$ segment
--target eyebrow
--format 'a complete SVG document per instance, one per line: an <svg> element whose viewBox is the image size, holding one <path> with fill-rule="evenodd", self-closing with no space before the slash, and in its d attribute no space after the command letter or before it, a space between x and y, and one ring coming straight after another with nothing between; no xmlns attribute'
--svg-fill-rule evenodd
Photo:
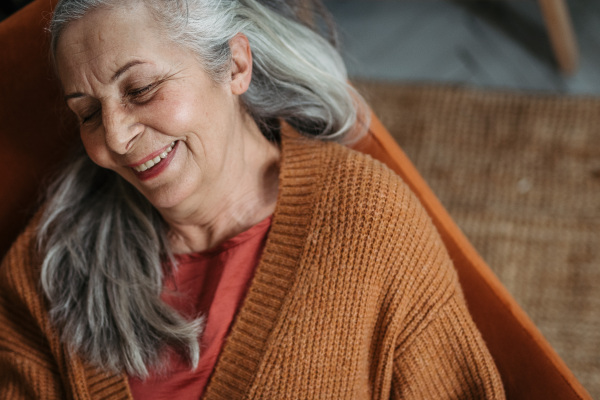
<svg viewBox="0 0 600 400"><path fill-rule="evenodd" d="M118 79L120 76L133 66L146 63L144 61L136 60L127 63L117 70L110 80L111 83ZM83 97L84 95L83 93L79 92L75 92L64 96L65 101L68 101L69 99Z"/></svg>
<svg viewBox="0 0 600 400"><path fill-rule="evenodd" d="M113 82L116 80L124 73L130 68L136 65L142 64L146 63L144 61L136 60L129 62L117 70L113 76L110 81Z"/></svg>

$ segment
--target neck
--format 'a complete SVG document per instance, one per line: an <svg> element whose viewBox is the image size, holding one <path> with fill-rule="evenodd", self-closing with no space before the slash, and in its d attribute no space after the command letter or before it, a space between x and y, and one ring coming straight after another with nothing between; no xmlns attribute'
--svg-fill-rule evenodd
<svg viewBox="0 0 600 400"><path fill-rule="evenodd" d="M200 194L189 202L168 210L159 210L170 228L169 237L172 251L176 254L195 252L207 250L244 231L273 214L276 205L278 192L280 151L277 145L268 141L262 134L256 125L252 124L251 132L244 135L244 143L236 157L232 157L233 162L227 165L227 180L220 179L211 188L209 195Z"/></svg>

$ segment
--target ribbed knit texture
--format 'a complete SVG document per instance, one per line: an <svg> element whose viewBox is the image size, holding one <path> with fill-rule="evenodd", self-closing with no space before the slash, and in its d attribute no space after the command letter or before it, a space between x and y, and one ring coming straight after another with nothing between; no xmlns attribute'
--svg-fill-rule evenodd
<svg viewBox="0 0 600 400"><path fill-rule="evenodd" d="M500 379L492 360L468 313L451 262L427 214L399 178L378 162L336 144L318 142L284 133L278 202L269 235L251 287L221 354L205 395L206 399L386 399L391 398L432 399L454 398L471 399L504 397ZM106 375L84 364L78 357L68 357L56 334L48 325L47 306L38 288L39 269L33 246L34 222L15 244L2 265L0 287L0 389L4 398L23 398L29 393L35 398L124 399L130 397L125 377Z"/></svg>

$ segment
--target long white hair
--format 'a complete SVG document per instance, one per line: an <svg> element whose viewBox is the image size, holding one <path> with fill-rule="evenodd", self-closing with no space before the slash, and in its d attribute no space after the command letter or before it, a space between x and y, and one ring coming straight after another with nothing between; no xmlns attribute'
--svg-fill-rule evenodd
<svg viewBox="0 0 600 400"><path fill-rule="evenodd" d="M115 173L98 167L82 151L50 188L38 234L38 241L43 260L41 282L51 306L51 320L60 331L63 343L99 367L117 372L124 370L132 376L146 377L151 369L160 369L162 352L166 346L175 347L187 355L192 367L197 365L199 358L198 338L202 330L202 318L185 319L161 300L164 276L170 272L164 266L174 264L166 236L166 226L160 215L139 192ZM281 0L165 0L134 0L144 2L158 23L174 44L183 46L196 54L204 69L216 81L223 81L231 59L229 40L241 32L248 37L253 55L253 76L249 89L242 97L243 106L270 140L278 140L278 121L284 120L304 134L323 140L343 140L352 131L355 138L368 127L368 110L360 97L348 84L344 65L334 46L300 21L292 4ZM122 6L127 0L62 0L57 5L50 24L52 56L65 26L97 8Z"/></svg>

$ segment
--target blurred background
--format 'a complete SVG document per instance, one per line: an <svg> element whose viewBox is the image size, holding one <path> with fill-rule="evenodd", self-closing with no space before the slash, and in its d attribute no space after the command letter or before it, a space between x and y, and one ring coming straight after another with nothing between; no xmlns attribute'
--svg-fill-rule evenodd
<svg viewBox="0 0 600 400"><path fill-rule="evenodd" d="M544 1L356 0L326 0L326 4L338 26L342 53L352 80L470 240L594 399L600 397L600 96L600 0L564 1L566 21L542 8Z"/></svg>
<svg viewBox="0 0 600 400"><path fill-rule="evenodd" d="M543 0L469 1L433 0L325 0L338 28L341 52L347 64L350 78L412 161L473 244L593 397L600 399L600 0L565 0L567 23L542 8ZM0 20L24 6L28 0L0 0Z"/></svg>
<svg viewBox="0 0 600 400"><path fill-rule="evenodd" d="M18 10L33 0L0 0L0 20L5 18Z"/></svg>
<svg viewBox="0 0 600 400"><path fill-rule="evenodd" d="M590 94L600 94L600 2L596 0L575 0L566 2L579 51L578 66L570 76L560 72L540 5L536 0L479 1L421 0L372 1L360 0L326 0L326 4L338 25L343 53L351 76L386 81L459 83L477 87L511 89L540 92Z"/></svg>

